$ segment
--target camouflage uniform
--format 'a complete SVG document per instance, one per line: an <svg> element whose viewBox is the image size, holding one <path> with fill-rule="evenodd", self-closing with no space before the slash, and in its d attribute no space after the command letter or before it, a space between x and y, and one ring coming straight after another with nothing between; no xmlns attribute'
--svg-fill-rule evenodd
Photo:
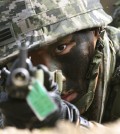
<svg viewBox="0 0 120 134"><path fill-rule="evenodd" d="M112 76L115 69L116 63L116 54L118 54L119 47L120 41L116 34L119 36L120 31L114 28L106 27L112 20L110 16L105 13L102 6L98 0L90 1L92 0L65 0L67 1L61 0L40 0L42 1L36 0L2 0L0 3L0 58L1 56L0 63L2 67L5 64L15 56L18 54L18 47L20 43L22 44L27 43L29 50L38 48L45 45L49 45L55 42L60 38L77 31L90 28L99 27L105 27L105 30L101 34L101 40L104 47L103 52L97 51L96 55L97 56L93 58L94 68L91 72L90 82L88 92L80 101L76 102L77 108L83 107L85 111L89 110L92 106L91 104L95 101L93 96L96 96L96 88L102 91L100 99L100 110L97 105L98 112L96 116L97 116L95 120L101 122L103 115L105 107L108 97L107 98L108 93L110 94L107 89L109 81ZM99 85L95 84L96 80L96 76L99 76ZM98 72L101 65L103 69L101 76ZM92 112L94 108L93 106Z"/></svg>
<svg viewBox="0 0 120 134"><path fill-rule="evenodd" d="M120 96L115 94L119 94L119 90L118 90L120 85L118 81L116 84L116 78L119 82L118 71L116 68L120 65L119 59L120 55L120 30L110 26L107 26L103 32L101 34L101 41L103 49L101 52L99 49L96 49L95 55L89 67L88 74L87 73L89 81L88 91L79 101L74 103L74 104L78 106L79 109L84 109L81 111L87 111L87 115L88 119L97 121L98 122L102 122L114 120L120 117L119 107L117 103L119 101L118 96ZM111 96L113 98L110 100ZM110 106L108 105L112 104L112 106Z"/></svg>

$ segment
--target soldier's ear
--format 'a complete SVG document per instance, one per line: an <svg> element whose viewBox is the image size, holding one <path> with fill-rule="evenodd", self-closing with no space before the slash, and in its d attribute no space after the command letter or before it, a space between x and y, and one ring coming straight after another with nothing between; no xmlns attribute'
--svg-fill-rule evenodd
<svg viewBox="0 0 120 134"><path fill-rule="evenodd" d="M93 32L94 36L98 38L100 37L100 29L99 28L95 28Z"/></svg>

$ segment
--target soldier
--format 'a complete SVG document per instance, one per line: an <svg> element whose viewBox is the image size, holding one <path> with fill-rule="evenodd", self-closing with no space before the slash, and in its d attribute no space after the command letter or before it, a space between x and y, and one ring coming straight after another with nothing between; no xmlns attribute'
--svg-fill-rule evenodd
<svg viewBox="0 0 120 134"><path fill-rule="evenodd" d="M119 72L119 53L120 47L119 49L120 39L120 31L113 27L107 26L112 20L112 18L104 12L100 3L96 0L95 2L97 6L95 8L91 1L78 1L72 5L68 6L70 1L67 1L64 6L60 8L60 14L55 10L53 12L57 14L56 21L52 24L46 25L50 28L45 31L49 37L50 41L47 41L47 45L42 48L38 49L34 51L30 52L31 59L35 65L42 63L46 65L51 69L51 64L49 65L48 63L54 63L58 68L62 70L63 73L66 78L66 83L65 87L62 92L62 98L72 103L77 106L81 114L89 120L93 120L99 122L104 122L113 120L118 119L120 115L118 102L119 100ZM46 55L44 61L45 62L41 61L39 57L42 57L43 54ZM67 18L62 20L63 13ZM61 18L59 22L59 17Z"/></svg>
<svg viewBox="0 0 120 134"><path fill-rule="evenodd" d="M9 62L18 54L18 44L28 44L31 58L33 63L37 65L43 63L49 67L55 67L52 65L49 66L48 61L56 66L61 69L66 78L66 90L63 90L62 96L64 99L73 103L78 107L82 114L90 120L92 119L99 122L104 121L115 119L119 117L117 108L119 107L116 101L119 99L119 95L118 91L119 83L114 79L118 80L119 76L118 74L119 70L118 64L116 62L116 57L119 53L119 30L112 27L107 26L112 20L112 18L104 12L102 6L98 0L95 0L94 3L88 0L79 0L75 1L69 0L65 1L61 0L57 1L53 0L37 1L29 1L25 0L19 1L6 1L0 1L1 6L0 9L1 16L0 23L1 30L0 32L1 38L0 42L1 46L1 57L0 62L2 67L7 64L8 68L10 66ZM10 113L12 113L10 122L18 113L14 114L15 107L17 106L17 101L13 110L12 107L9 110L6 108L12 106L12 103L1 105L1 109L6 117L10 117ZM111 77L114 76L112 80L115 83L108 87L108 83L110 84ZM75 112L74 117L80 115ZM30 124L24 124L23 127L28 127L26 126ZM13 124L16 125L16 119L15 119ZM111 90L110 87L115 88L115 90ZM113 103L112 106L107 103ZM70 107L66 107L66 109L71 109ZM72 114L73 112L78 110L72 110ZM23 119L21 115L19 119ZM115 66L118 70L115 71ZM112 97L114 100L110 101ZM44 53L45 57L42 57ZM113 76L114 70L115 74Z"/></svg>

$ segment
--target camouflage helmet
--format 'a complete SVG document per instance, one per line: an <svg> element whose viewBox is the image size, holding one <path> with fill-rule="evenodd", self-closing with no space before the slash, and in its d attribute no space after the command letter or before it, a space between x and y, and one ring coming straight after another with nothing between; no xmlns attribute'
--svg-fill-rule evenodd
<svg viewBox="0 0 120 134"><path fill-rule="evenodd" d="M112 18L104 12L102 5L101 5L99 0L0 0L0 58L0 64L1 64L10 59L18 53L18 44L22 43L23 45L26 41L29 45L29 49L42 46L42 45L49 44L57 40L57 39L65 36L76 31L82 30L84 29L96 27L105 26L111 22Z"/></svg>

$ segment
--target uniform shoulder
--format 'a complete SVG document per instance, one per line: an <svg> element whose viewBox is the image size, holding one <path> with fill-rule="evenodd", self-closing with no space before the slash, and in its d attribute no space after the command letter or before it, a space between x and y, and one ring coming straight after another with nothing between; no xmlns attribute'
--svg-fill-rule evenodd
<svg viewBox="0 0 120 134"><path fill-rule="evenodd" d="M108 33L112 35L120 34L120 29L113 26L108 26L105 28Z"/></svg>
<svg viewBox="0 0 120 134"><path fill-rule="evenodd" d="M113 44L117 53L118 52L120 51L120 29L117 28L112 26L108 26L105 28L108 35L108 36L113 43Z"/></svg>

